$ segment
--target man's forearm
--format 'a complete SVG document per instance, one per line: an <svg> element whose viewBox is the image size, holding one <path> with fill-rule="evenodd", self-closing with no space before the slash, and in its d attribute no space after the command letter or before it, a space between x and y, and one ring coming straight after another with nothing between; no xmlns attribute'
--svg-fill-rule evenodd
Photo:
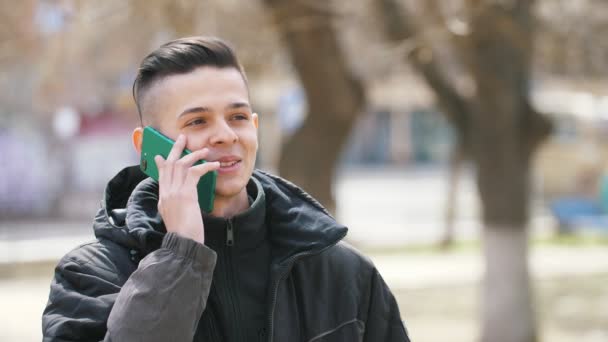
<svg viewBox="0 0 608 342"><path fill-rule="evenodd" d="M199 320L205 308L211 285L216 259L216 253L207 247L190 239L184 238L169 232L165 237L161 248L142 260L138 268L124 285L117 298L108 320L106 341L192 341Z"/></svg>

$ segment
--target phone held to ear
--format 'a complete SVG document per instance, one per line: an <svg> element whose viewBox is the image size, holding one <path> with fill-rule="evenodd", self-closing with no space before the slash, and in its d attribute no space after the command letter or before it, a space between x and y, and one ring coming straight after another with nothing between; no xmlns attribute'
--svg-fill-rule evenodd
<svg viewBox="0 0 608 342"><path fill-rule="evenodd" d="M150 126L146 126L143 131L143 137L140 161L140 169L147 175L158 182L159 176L158 169L154 160L155 155L159 155L166 160L175 142L171 139L162 134ZM213 171L207 173L201 177L197 186L199 206L204 212L209 213L213 210L213 206L216 182L217 175L217 171ZM192 152L185 148L180 158ZM200 160L193 165L205 163L205 160Z"/></svg>

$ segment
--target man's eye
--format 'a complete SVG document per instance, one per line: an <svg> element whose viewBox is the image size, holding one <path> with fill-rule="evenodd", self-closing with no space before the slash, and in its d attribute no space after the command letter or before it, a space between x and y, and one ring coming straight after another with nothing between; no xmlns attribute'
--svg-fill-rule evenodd
<svg viewBox="0 0 608 342"><path fill-rule="evenodd" d="M244 114L237 114L233 116L233 119L238 120L247 120L248 118L248 116Z"/></svg>
<svg viewBox="0 0 608 342"><path fill-rule="evenodd" d="M193 120L189 122L188 122L186 126L191 126L203 124L206 122L202 119L195 119Z"/></svg>

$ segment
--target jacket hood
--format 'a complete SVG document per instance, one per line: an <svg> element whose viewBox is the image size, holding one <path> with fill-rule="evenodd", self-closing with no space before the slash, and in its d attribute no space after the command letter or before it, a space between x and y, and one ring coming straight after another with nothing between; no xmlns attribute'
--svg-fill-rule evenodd
<svg viewBox="0 0 608 342"><path fill-rule="evenodd" d="M304 253L312 253L319 252L339 242L347 233L347 228L337 223L322 205L300 188L284 179L256 169L252 176L265 195L266 221L275 262L281 264L294 256ZM141 258L160 247L166 230L157 209L157 184L140 170L138 166L131 166L122 170L107 184L101 205L94 222L95 237L108 239L130 249Z"/></svg>

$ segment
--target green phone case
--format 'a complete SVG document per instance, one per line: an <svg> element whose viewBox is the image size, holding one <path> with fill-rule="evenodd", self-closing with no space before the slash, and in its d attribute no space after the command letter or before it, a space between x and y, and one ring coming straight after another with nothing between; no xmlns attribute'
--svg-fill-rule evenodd
<svg viewBox="0 0 608 342"><path fill-rule="evenodd" d="M159 177L158 169L154 160L155 155L160 155L166 160L175 142L162 134L150 126L146 126L143 131L143 135L142 150L140 160L140 168L145 174L157 181ZM216 182L217 175L217 171L212 171L201 177L197 186L198 198L200 207L204 212L209 213L213 210L213 206ZM180 158L192 152L187 149L185 149ZM203 164L206 161L200 160L193 165Z"/></svg>

